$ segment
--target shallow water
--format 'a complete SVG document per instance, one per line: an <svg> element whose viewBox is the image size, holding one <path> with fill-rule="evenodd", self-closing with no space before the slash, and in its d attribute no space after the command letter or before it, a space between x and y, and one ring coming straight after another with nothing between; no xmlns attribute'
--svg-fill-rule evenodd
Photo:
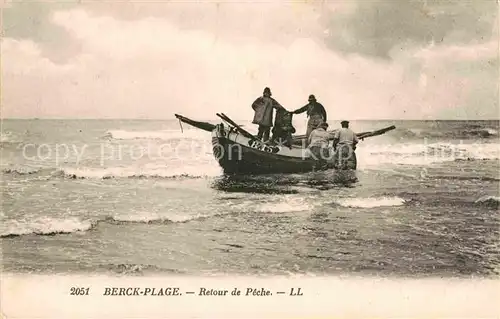
<svg viewBox="0 0 500 319"><path fill-rule="evenodd" d="M335 274L339 273L414 276L496 276L500 270L499 225L499 158L498 121L441 121L351 122L352 129L360 132L395 124L397 129L382 136L365 139L358 148L359 169L356 173L357 182L352 182L352 177L336 172L284 175L250 176L235 178L224 177L212 154L209 133L184 127L182 133L176 121L106 121L4 120L2 140L2 205L1 226L4 270L19 272L65 273L90 272L139 274L150 273L210 274L217 273L250 274ZM304 129L303 125L296 125L298 133ZM250 123L244 123L248 130L254 129Z"/></svg>

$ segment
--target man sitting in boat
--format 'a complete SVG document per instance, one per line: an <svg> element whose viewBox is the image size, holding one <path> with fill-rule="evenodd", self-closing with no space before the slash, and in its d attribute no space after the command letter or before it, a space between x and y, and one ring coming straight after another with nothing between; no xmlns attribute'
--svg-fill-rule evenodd
<svg viewBox="0 0 500 319"><path fill-rule="evenodd" d="M327 160L331 158L330 154L329 141L335 137L332 132L327 132L328 124L325 122L321 122L318 127L311 132L308 138L308 148L312 157L316 162L314 169L317 170L323 170L327 168Z"/></svg>
<svg viewBox="0 0 500 319"><path fill-rule="evenodd" d="M292 118L293 114L289 112L284 109L278 109L276 112L274 127L273 126L272 132L273 134L270 143L274 143L276 142L281 145L284 145L291 148L292 144L292 135L297 131L293 126L292 122Z"/></svg>
<svg viewBox="0 0 500 319"><path fill-rule="evenodd" d="M308 104L294 111L293 110L293 114L300 114L306 111L309 118L306 133L306 138L308 138L312 131L317 128L319 124L327 121L327 114L323 105L318 102L317 101L314 95L311 94L308 99Z"/></svg>
<svg viewBox="0 0 500 319"><path fill-rule="evenodd" d="M357 163L356 155L355 152L357 143L358 144L359 140L355 133L349 128L349 122L344 120L341 123L342 128L334 132L333 145L335 150L334 161L334 167L340 169L356 169Z"/></svg>
<svg viewBox="0 0 500 319"><path fill-rule="evenodd" d="M258 131L257 138L263 141L269 140L270 132L271 128L273 125L272 121L273 115L273 109L278 109L286 110L275 99L271 97L272 95L270 88L266 87L263 92L263 96L258 98L253 102L252 107L255 112L254 117L252 123L259 125Z"/></svg>

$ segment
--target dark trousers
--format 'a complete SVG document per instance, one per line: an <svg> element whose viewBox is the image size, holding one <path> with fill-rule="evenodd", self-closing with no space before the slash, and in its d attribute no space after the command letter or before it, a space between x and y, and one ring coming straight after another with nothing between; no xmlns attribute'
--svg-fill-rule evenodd
<svg viewBox="0 0 500 319"><path fill-rule="evenodd" d="M309 148L312 156L316 163L314 165L314 170L323 170L327 169L328 163L327 161L330 157L330 151L328 147L313 146Z"/></svg>
<svg viewBox="0 0 500 319"><path fill-rule="evenodd" d="M257 133L257 138L263 141L265 141L269 140L271 127L270 127L259 125L258 134Z"/></svg>
<svg viewBox="0 0 500 319"><path fill-rule="evenodd" d="M274 127L273 130L273 134L271 139L271 143L276 142L282 145L284 145L288 147L291 147L292 143L292 136L291 132L282 129L278 127Z"/></svg>
<svg viewBox="0 0 500 319"><path fill-rule="evenodd" d="M337 169L343 169L341 170L351 169L355 170L357 167L357 159L356 155L355 150L352 145L348 144L340 144L336 146L334 158L334 167Z"/></svg>

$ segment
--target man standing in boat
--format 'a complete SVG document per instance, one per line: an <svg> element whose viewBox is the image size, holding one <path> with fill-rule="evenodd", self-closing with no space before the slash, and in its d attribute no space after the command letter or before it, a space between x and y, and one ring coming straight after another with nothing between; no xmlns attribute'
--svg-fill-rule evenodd
<svg viewBox="0 0 500 319"><path fill-rule="evenodd" d="M336 131L335 131L333 139L333 146L335 150L334 163L334 168L347 169L356 169L357 163L356 155L355 152L357 143L358 144L359 140L355 133L349 128L349 122L344 120L341 123L342 128Z"/></svg>
<svg viewBox="0 0 500 319"><path fill-rule="evenodd" d="M273 126L273 109L279 109L286 110L275 99L271 97L272 95L270 88L266 87L263 92L263 96L258 98L253 102L252 107L255 112L254 117L252 123L259 125L258 131L257 138L265 141L269 141L271 127Z"/></svg>
<svg viewBox="0 0 500 319"><path fill-rule="evenodd" d="M272 136L270 142L272 144L276 142L280 145L283 145L291 148L293 139L292 136L296 131L292 123L292 118L293 114L284 109L278 109L276 112L274 126L272 130Z"/></svg>
<svg viewBox="0 0 500 319"><path fill-rule="evenodd" d="M308 99L308 104L292 112L295 114L300 114L306 111L309 118L306 133L306 140L310 136L311 132L315 129L322 123L327 121L327 114L323 105L318 102L317 101L314 95L311 94Z"/></svg>

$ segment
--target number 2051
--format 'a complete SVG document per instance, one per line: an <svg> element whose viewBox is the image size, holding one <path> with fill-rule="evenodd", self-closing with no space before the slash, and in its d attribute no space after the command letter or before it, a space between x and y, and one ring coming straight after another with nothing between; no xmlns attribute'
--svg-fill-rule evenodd
<svg viewBox="0 0 500 319"><path fill-rule="evenodd" d="M89 295L89 288L83 288L71 287L70 291L70 295Z"/></svg>

